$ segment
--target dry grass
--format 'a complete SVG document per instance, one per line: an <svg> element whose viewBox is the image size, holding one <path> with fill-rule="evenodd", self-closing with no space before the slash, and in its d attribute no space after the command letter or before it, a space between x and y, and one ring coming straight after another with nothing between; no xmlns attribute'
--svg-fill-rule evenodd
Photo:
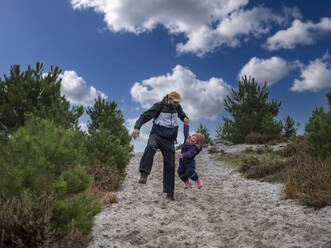
<svg viewBox="0 0 331 248"><path fill-rule="evenodd" d="M331 205L331 156L324 160L320 158L313 158L305 155L303 156L296 156L289 160L288 163L287 177L285 189L286 198L293 198L298 200L306 205L316 207L318 208Z"/></svg>
<svg viewBox="0 0 331 248"><path fill-rule="evenodd" d="M86 247L90 237L83 235L73 228L70 228L69 232L64 233L59 230L52 230L51 220L53 216L53 198L45 193L39 196L34 195L32 196L26 193L25 193L19 198L14 198L10 200L0 199L0 247L27 247L46 248L69 247Z"/></svg>
<svg viewBox="0 0 331 248"><path fill-rule="evenodd" d="M315 158L311 157L305 153L305 140L303 136L290 143L276 154L265 148L254 152L246 153L246 157L241 158L242 162L240 165L239 171L246 177L256 179L261 181L276 182L281 182L285 184L285 192L286 198L298 199L302 203L309 206L318 207L318 208L331 205L331 156L324 160L320 158Z"/></svg>
<svg viewBox="0 0 331 248"><path fill-rule="evenodd" d="M304 156L305 152L305 140L304 136L299 136L292 142L288 144L282 149L277 152L277 154L278 154L285 157L289 157L297 155Z"/></svg>
<svg viewBox="0 0 331 248"><path fill-rule="evenodd" d="M111 192L118 191L124 179L124 175L120 175L115 168L109 167L111 166L106 166L99 162L95 162L93 167L89 169L89 172L94 178L93 186L97 191L102 192Z"/></svg>

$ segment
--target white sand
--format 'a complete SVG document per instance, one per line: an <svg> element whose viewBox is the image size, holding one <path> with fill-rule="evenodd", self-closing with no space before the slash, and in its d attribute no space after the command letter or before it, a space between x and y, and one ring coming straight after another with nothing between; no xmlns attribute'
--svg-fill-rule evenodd
<svg viewBox="0 0 331 248"><path fill-rule="evenodd" d="M183 184L176 174L175 201L167 201L162 191L162 157L159 151L156 155L153 168L146 185L138 184L139 175L138 168L142 153L136 153L128 167L127 176L122 189L118 194L119 202L106 209L96 216L92 240L89 247L116 247L120 248L131 247L225 247L233 248L240 247L246 248L253 247L259 248L266 247L292 247L331 248L331 207L316 210L299 205L295 200L281 200L283 185L277 184L264 183L245 179L225 168L218 162L213 161L205 148L196 158L198 172L203 182L203 187L198 190L194 181L186 191ZM219 144L221 148L227 152L236 152L246 147L227 146Z"/></svg>

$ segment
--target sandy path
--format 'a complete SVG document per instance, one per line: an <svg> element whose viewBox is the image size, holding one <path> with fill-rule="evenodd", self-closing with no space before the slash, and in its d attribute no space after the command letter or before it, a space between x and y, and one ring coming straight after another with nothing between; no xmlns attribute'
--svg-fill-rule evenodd
<svg viewBox="0 0 331 248"><path fill-rule="evenodd" d="M198 172L204 183L202 189L197 189L195 183L185 190L182 183L176 175L176 188L175 193L176 201L167 201L162 191L162 157L160 153L156 154L153 169L146 185L137 184L139 177L137 170L142 153L136 153L128 167L128 174L122 189L119 193L119 203L113 205L110 209L106 209L96 216L92 240L89 247L116 247L120 248L131 247L252 247L260 248L265 247L316 247L331 248L331 208L329 207L318 211L300 206L293 200L280 200L282 189L281 184L272 184L243 179L236 173L229 175L230 171L221 165L216 165L205 149L200 155L196 157Z"/></svg>

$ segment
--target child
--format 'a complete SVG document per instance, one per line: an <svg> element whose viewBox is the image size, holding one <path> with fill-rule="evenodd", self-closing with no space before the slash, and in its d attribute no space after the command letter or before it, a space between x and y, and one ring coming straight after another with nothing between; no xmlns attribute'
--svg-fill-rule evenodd
<svg viewBox="0 0 331 248"><path fill-rule="evenodd" d="M195 162L194 158L202 149L201 145L204 139L204 135L200 133L195 133L191 136L189 136L189 126L184 124L184 143L181 150L179 166L178 170L178 174L181 179L185 184L185 189L187 189L189 185L189 178L197 183L198 188L202 188L202 182L198 175L195 171Z"/></svg>

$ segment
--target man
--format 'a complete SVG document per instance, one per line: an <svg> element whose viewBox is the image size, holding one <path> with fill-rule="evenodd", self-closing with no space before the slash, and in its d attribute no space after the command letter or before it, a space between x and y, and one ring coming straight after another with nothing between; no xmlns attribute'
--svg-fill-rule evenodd
<svg viewBox="0 0 331 248"><path fill-rule="evenodd" d="M140 162L140 166L139 171L141 175L139 183L145 184L147 182L147 178L151 171L155 154L157 149L160 149L163 156L164 163L163 172L163 192L167 194L167 199L174 200L175 163L175 148L174 143L177 137L178 130L177 117L179 117L184 123L188 125L189 121L180 104L181 100L180 94L175 91L173 91L163 98L161 102L156 103L149 109L142 114L136 122L131 136L135 139L139 136L139 130L143 124L154 118L153 125L144 153Z"/></svg>

